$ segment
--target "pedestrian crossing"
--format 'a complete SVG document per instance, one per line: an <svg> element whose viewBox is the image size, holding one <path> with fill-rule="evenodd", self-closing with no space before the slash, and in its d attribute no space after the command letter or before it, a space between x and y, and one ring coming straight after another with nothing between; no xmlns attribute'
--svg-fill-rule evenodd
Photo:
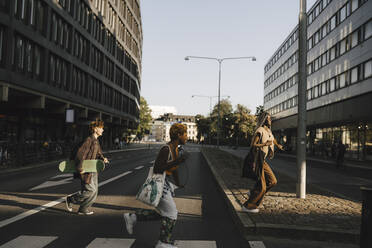
<svg viewBox="0 0 372 248"><path fill-rule="evenodd" d="M25 247L30 248L42 248L47 246L59 238L55 236L40 236L22 235L0 246L0 248L21 248ZM136 241L135 239L105 238L96 238L88 244L86 248L129 248L133 246ZM201 240L181 240L177 242L177 248L217 248L217 245L215 241Z"/></svg>

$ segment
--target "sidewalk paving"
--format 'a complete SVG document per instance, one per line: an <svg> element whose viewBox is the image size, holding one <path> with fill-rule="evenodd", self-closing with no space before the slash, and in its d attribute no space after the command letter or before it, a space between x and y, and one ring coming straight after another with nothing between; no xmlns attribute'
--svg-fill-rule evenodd
<svg viewBox="0 0 372 248"><path fill-rule="evenodd" d="M359 244L359 237L361 221L361 211L362 207L361 203L338 197L328 191L313 185L307 185L307 195L306 199L302 199L296 198L296 180L281 173L275 172L279 182L265 197L262 205L258 214L254 214L242 212L241 207L243 203L247 200L247 193L253 186L255 181L241 177L242 158L230 153L236 153L236 150L221 150L210 148L203 148L202 152L224 195L239 227L247 235L265 235L283 238L334 241L355 244Z"/></svg>

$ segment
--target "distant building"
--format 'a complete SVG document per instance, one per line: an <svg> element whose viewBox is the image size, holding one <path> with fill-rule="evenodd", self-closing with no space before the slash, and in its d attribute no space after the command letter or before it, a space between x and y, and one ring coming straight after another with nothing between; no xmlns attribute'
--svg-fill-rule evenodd
<svg viewBox="0 0 372 248"><path fill-rule="evenodd" d="M12 152L17 151L18 155L13 157L22 158L30 162L30 156L38 152L40 143L45 141L49 143L64 142L74 139L78 140L87 135L89 121L99 118L105 120L105 133L102 138L103 147L111 145L115 137L120 135L129 128L135 128L139 121L139 103L141 87L141 69L143 34L139 0L24 0L20 1L0 0L0 143L4 141Z"/></svg>
<svg viewBox="0 0 372 248"><path fill-rule="evenodd" d="M334 156L333 145L340 140L347 145L347 156L351 158L372 160L372 34L372 1L362 0L318 0L308 12L307 51L307 150L311 154L323 156ZM295 150L296 146L298 76L298 26L289 35L273 55L265 66L264 99L264 109L273 115L273 131L285 142L288 149Z"/></svg>
<svg viewBox="0 0 372 248"><path fill-rule="evenodd" d="M170 140L169 131L172 124L177 123L181 123L187 126L188 138L189 141L197 141L197 127L195 122L195 118L194 116L182 115L175 115L171 113L168 113L161 116L157 119L153 121L150 135L149 139L155 141L162 141L169 142Z"/></svg>
<svg viewBox="0 0 372 248"><path fill-rule="evenodd" d="M158 118L166 113L170 113L177 114L177 109L173 106L164 106L150 105L149 108L150 108L152 112L151 113L153 119L157 119Z"/></svg>

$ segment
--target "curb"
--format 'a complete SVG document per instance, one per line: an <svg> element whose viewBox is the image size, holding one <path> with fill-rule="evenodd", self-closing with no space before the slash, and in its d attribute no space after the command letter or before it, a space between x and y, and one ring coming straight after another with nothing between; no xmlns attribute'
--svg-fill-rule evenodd
<svg viewBox="0 0 372 248"><path fill-rule="evenodd" d="M37 169L40 169L48 167L52 165L60 162L64 160L66 160L62 158L62 159L55 160L46 162L39 164L30 165L22 167L17 168L13 168L2 170L0 170L0 177L2 176L15 175L20 173ZM147 148L136 148L117 150L112 150L103 152L103 154L109 154L129 151L146 150L150 148L145 147Z"/></svg>
<svg viewBox="0 0 372 248"><path fill-rule="evenodd" d="M267 223L256 223L250 218L250 214L243 212L241 206L237 201L233 193L226 185L222 178L211 164L211 162L202 150L201 152L217 183L219 190L222 194L227 204L234 221L238 227L241 233L247 236L270 236L279 238L300 239L322 241L335 241L355 244L359 243L360 235L358 231L348 231L341 229L335 229L312 227L306 227L294 225L273 224Z"/></svg>

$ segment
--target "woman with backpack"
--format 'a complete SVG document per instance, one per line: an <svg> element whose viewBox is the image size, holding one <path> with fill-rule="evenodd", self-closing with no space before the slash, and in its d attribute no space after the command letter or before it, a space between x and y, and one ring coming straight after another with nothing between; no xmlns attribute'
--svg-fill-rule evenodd
<svg viewBox="0 0 372 248"><path fill-rule="evenodd" d="M178 212L173 198L175 186L169 180L172 175L175 183L178 188L185 187L179 183L179 178L177 169L179 164L185 161L185 156L179 156L179 152L178 147L185 144L187 140L187 126L176 122L170 129L170 135L171 141L160 149L154 164L154 173L159 174L163 174L165 170L166 176L162 196L156 210L146 210L144 209L138 210L134 213L124 213L124 220L126 228L129 234L133 234L133 229L138 221L145 221L160 220L161 224L159 240L155 248L177 248L171 238L173 229L176 223Z"/></svg>

